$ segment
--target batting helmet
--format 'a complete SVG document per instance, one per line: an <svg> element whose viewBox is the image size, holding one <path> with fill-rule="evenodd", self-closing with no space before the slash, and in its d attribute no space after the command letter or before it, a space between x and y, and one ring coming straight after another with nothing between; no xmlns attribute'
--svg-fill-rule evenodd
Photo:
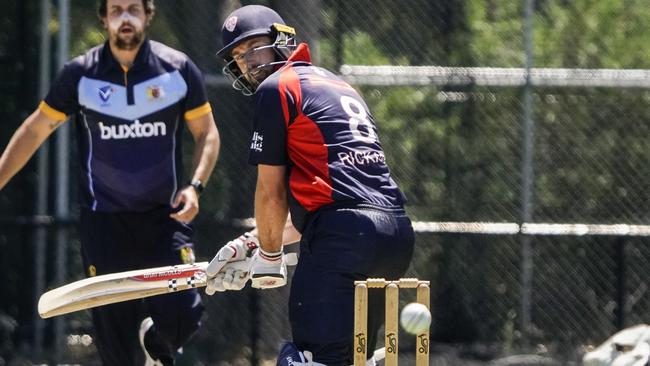
<svg viewBox="0 0 650 366"><path fill-rule="evenodd" d="M240 8L232 12L227 18L223 24L221 34L223 47L219 50L217 54L222 57L239 43L249 38L265 35L273 37L275 34L274 24L278 24L285 25L284 20L273 10L267 7L259 5L249 5Z"/></svg>
<svg viewBox="0 0 650 366"><path fill-rule="evenodd" d="M249 5L240 8L231 13L226 19L222 27L222 40L223 46L216 54L225 59L227 64L223 69L223 73L232 80L234 89L240 90L246 95L252 95L260 81L250 76L263 69L267 70L279 67L285 63L291 52L296 47L295 36L295 30L291 27L286 25L283 19L273 10L267 7L259 5ZM254 52L264 48L273 48L276 53L276 61L262 65L255 65L254 69L247 71L248 77L242 74L237 65L230 55L230 51L242 42L248 39L261 36L268 36L273 42L272 44L252 50Z"/></svg>

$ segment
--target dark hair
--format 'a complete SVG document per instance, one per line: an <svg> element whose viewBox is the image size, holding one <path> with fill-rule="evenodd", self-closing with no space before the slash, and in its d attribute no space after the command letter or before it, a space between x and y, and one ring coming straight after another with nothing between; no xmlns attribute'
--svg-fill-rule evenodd
<svg viewBox="0 0 650 366"><path fill-rule="evenodd" d="M146 14L152 19L155 13L155 7L154 0L142 0L144 8ZM100 18L107 17L107 0L98 0L97 14Z"/></svg>

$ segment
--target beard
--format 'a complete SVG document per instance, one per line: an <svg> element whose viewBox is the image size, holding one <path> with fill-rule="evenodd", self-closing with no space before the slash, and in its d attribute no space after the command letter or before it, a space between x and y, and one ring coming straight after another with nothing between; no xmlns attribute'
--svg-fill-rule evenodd
<svg viewBox="0 0 650 366"><path fill-rule="evenodd" d="M252 71L248 72L246 75L246 79L256 88L260 84L269 76L274 73L274 69L272 65L269 65L264 67L256 68Z"/></svg>
<svg viewBox="0 0 650 366"><path fill-rule="evenodd" d="M115 45L119 50L123 50L128 51L136 49L142 42L144 38L144 31L139 31L133 30L132 34L126 35L122 35L118 33L115 37Z"/></svg>

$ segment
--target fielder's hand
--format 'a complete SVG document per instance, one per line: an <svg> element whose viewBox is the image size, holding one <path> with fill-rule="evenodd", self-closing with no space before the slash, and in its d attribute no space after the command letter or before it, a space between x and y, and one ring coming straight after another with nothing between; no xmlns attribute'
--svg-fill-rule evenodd
<svg viewBox="0 0 650 366"><path fill-rule="evenodd" d="M244 271L235 266L228 267L227 264L244 260L251 257L252 253L256 250L259 244L258 239L249 232L243 234L239 237L229 242L221 248L209 264L206 270L208 277L208 281L206 291L207 295L212 295L216 291L222 292L226 290L242 290L248 279L248 271Z"/></svg>
<svg viewBox="0 0 650 366"><path fill-rule="evenodd" d="M287 281L287 270L284 256L282 251L275 253L264 252L260 247L251 259L250 270L251 285L253 288L266 289L280 287L285 285Z"/></svg>
<svg viewBox="0 0 650 366"><path fill-rule="evenodd" d="M190 223L195 218L199 211L199 199L196 190L190 186L178 192L172 204L172 208L176 209L182 205L181 209L177 212L170 214L171 217L182 223Z"/></svg>

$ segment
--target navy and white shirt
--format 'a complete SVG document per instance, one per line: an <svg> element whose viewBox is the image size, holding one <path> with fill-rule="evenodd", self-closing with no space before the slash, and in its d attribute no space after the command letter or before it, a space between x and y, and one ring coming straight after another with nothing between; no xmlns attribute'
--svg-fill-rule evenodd
<svg viewBox="0 0 650 366"><path fill-rule="evenodd" d="M50 117L61 120L71 115L76 115L75 129L80 153L82 204L94 211L111 212L138 212L169 205L180 185L182 177L181 134L185 122L211 113L201 72L186 55L165 45L147 39L142 45L130 69L123 68L113 56L108 43L96 47L67 63L39 108Z"/></svg>
<svg viewBox="0 0 650 366"><path fill-rule="evenodd" d="M404 195L392 179L377 133L374 119L363 99L349 84L325 69L311 65L307 44L300 44L289 59L287 64L263 81L254 95L254 112L253 131L249 153L250 164L284 165L288 167L289 204L294 225L301 231L306 215L328 205L345 205L368 204L389 208L401 208L405 201Z"/></svg>

